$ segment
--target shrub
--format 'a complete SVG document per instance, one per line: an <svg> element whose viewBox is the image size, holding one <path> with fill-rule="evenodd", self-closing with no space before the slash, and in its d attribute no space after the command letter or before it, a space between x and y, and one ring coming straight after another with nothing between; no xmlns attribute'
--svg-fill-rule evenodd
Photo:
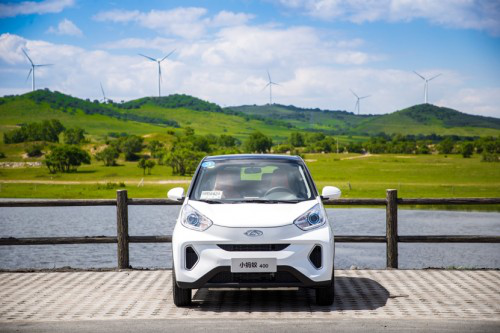
<svg viewBox="0 0 500 333"><path fill-rule="evenodd" d="M25 151L29 157L38 157L42 155L42 149L45 147L41 144L34 144L27 146L25 149Z"/></svg>
<svg viewBox="0 0 500 333"><path fill-rule="evenodd" d="M495 153L493 153L483 152L482 157L482 161L485 162L500 162L500 155Z"/></svg>

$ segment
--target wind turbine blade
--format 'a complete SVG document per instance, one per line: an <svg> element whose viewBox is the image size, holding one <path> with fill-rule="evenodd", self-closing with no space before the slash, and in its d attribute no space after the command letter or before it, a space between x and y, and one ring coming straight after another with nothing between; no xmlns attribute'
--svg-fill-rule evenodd
<svg viewBox="0 0 500 333"><path fill-rule="evenodd" d="M349 89L355 97L359 99L359 96L351 89Z"/></svg>
<svg viewBox="0 0 500 333"><path fill-rule="evenodd" d="M266 86L265 85L261 91L264 91L268 86L269 88L270 84L269 82Z"/></svg>
<svg viewBox="0 0 500 333"><path fill-rule="evenodd" d="M430 81L442 75L441 73L439 74L434 76L427 81Z"/></svg>
<svg viewBox="0 0 500 333"><path fill-rule="evenodd" d="M281 84L273 82L270 82L270 84L279 86L283 86Z"/></svg>
<svg viewBox="0 0 500 333"><path fill-rule="evenodd" d="M368 96L359 97L359 99L362 99L370 97L372 95L366 95Z"/></svg>
<svg viewBox="0 0 500 333"><path fill-rule="evenodd" d="M172 51L163 58L159 61L161 62L167 58L176 51L175 50L175 49Z"/></svg>
<svg viewBox="0 0 500 333"><path fill-rule="evenodd" d="M30 68L30 70L26 78L25 82L28 80L33 70L33 68Z"/></svg>
<svg viewBox="0 0 500 333"><path fill-rule="evenodd" d="M137 54L148 59L152 61L156 62L157 60L153 58L142 54Z"/></svg>
<svg viewBox="0 0 500 333"><path fill-rule="evenodd" d="M39 65L33 65L36 67L53 66L53 64L41 64Z"/></svg>
<svg viewBox="0 0 500 333"><path fill-rule="evenodd" d="M424 77L415 71L413 71L414 73L424 80L426 80Z"/></svg>
<svg viewBox="0 0 500 333"><path fill-rule="evenodd" d="M32 65L34 64L30 57L29 57L27 53L23 48L22 51L28 59Z"/></svg>
<svg viewBox="0 0 500 333"><path fill-rule="evenodd" d="M268 70L267 71L268 78L270 83L272 82L270 74Z"/></svg>

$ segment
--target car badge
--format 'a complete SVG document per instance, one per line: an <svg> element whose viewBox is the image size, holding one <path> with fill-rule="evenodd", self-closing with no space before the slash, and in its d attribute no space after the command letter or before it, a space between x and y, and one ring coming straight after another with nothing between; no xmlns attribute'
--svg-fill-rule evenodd
<svg viewBox="0 0 500 333"><path fill-rule="evenodd" d="M255 237L262 236L263 234L263 232L259 230L249 230L244 233L247 236L251 237Z"/></svg>

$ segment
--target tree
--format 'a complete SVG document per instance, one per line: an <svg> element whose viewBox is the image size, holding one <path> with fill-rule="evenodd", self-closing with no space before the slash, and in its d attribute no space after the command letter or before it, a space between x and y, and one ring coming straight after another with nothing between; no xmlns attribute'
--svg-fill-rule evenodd
<svg viewBox="0 0 500 333"><path fill-rule="evenodd" d="M256 132L253 132L245 143L245 147L247 151L251 152L264 153L270 150L272 146L272 139L269 137L258 131L254 131Z"/></svg>
<svg viewBox="0 0 500 333"><path fill-rule="evenodd" d="M442 141L438 146L438 151L442 154L448 154L452 153L454 147L454 143L452 139L448 137Z"/></svg>
<svg viewBox="0 0 500 333"><path fill-rule="evenodd" d="M159 153L163 145L160 141L156 140L152 140L147 146L151 153L151 156L155 158L157 158L159 157Z"/></svg>
<svg viewBox="0 0 500 333"><path fill-rule="evenodd" d="M146 167L148 170L148 175L152 174L151 173L152 167L153 169L156 164L154 160L147 160L146 163Z"/></svg>
<svg viewBox="0 0 500 333"><path fill-rule="evenodd" d="M52 148L49 154L46 155L45 162L48 168L50 173L63 172L69 172L76 171L78 167L82 164L90 164L91 159L89 154L85 151L76 146L72 145L63 145L61 146L57 146Z"/></svg>
<svg viewBox="0 0 500 333"><path fill-rule="evenodd" d="M474 151L474 146L471 142L467 142L462 145L461 150L462 156L465 158L470 158L472 155Z"/></svg>
<svg viewBox="0 0 500 333"><path fill-rule="evenodd" d="M116 148L112 146L108 146L103 150L97 153L96 156L96 160L104 162L105 167L106 166L115 166L116 164L116 160L119 156L119 152Z"/></svg>
<svg viewBox="0 0 500 333"><path fill-rule="evenodd" d="M85 133L84 129L77 127L73 128L67 129L63 131L64 138L64 142L67 144L80 144L85 138L84 133L85 135Z"/></svg>
<svg viewBox="0 0 500 333"><path fill-rule="evenodd" d="M180 175L184 176L184 175L193 173L195 171L196 167L205 154L205 153L198 151L194 150L192 144L189 142L176 141L171 151L167 154L166 159L166 164L172 167L173 174Z"/></svg>
<svg viewBox="0 0 500 333"><path fill-rule="evenodd" d="M125 138L121 141L119 145L120 149L124 154L125 156L125 160L129 161L133 161L138 159L137 153L141 151L143 147L143 139L144 138L133 135L132 135Z"/></svg>
<svg viewBox="0 0 500 333"><path fill-rule="evenodd" d="M234 147L238 144L238 140L232 136L230 135L223 134L218 138L217 142L219 146L230 148Z"/></svg>
<svg viewBox="0 0 500 333"><path fill-rule="evenodd" d="M304 136L302 133L298 132L292 132L290 138L290 142L292 146L297 147L303 147L305 143Z"/></svg>
<svg viewBox="0 0 500 333"><path fill-rule="evenodd" d="M143 174L144 176L146 171L147 165L147 160L145 158L141 158L138 162L137 166L139 167L137 168L142 168L143 170Z"/></svg>
<svg viewBox="0 0 500 333"><path fill-rule="evenodd" d="M34 141L38 141L59 142L59 135L64 129L64 127L59 120L55 119L51 120L45 120L39 123L35 122L21 125L21 127L13 130L4 134L4 143L8 144L13 143L27 142Z"/></svg>

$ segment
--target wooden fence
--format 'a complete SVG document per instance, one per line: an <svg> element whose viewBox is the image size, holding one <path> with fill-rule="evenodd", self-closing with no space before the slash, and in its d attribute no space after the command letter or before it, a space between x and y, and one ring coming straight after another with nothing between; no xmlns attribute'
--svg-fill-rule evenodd
<svg viewBox="0 0 500 333"><path fill-rule="evenodd" d="M481 205L500 204L500 198L429 198L409 199L397 198L397 190L389 189L386 193L386 199L345 199L323 200L324 204L330 205L369 206L386 206L386 236L335 235L335 241L341 243L386 243L386 267L392 269L398 268L398 243L500 243L500 236L450 235L410 235L398 236L398 205ZM52 237L18 238L10 237L0 239L0 246L13 245L44 245L67 244L112 243L117 243L117 256L119 269L129 268L129 243L168 243L172 241L172 235L158 236L130 236L128 232L128 205L181 205L181 201L174 201L166 199L136 199L128 198L126 190L117 190L117 199L61 200L6 200L0 201L0 207L50 207L73 206L116 206L117 216L117 236Z"/></svg>

